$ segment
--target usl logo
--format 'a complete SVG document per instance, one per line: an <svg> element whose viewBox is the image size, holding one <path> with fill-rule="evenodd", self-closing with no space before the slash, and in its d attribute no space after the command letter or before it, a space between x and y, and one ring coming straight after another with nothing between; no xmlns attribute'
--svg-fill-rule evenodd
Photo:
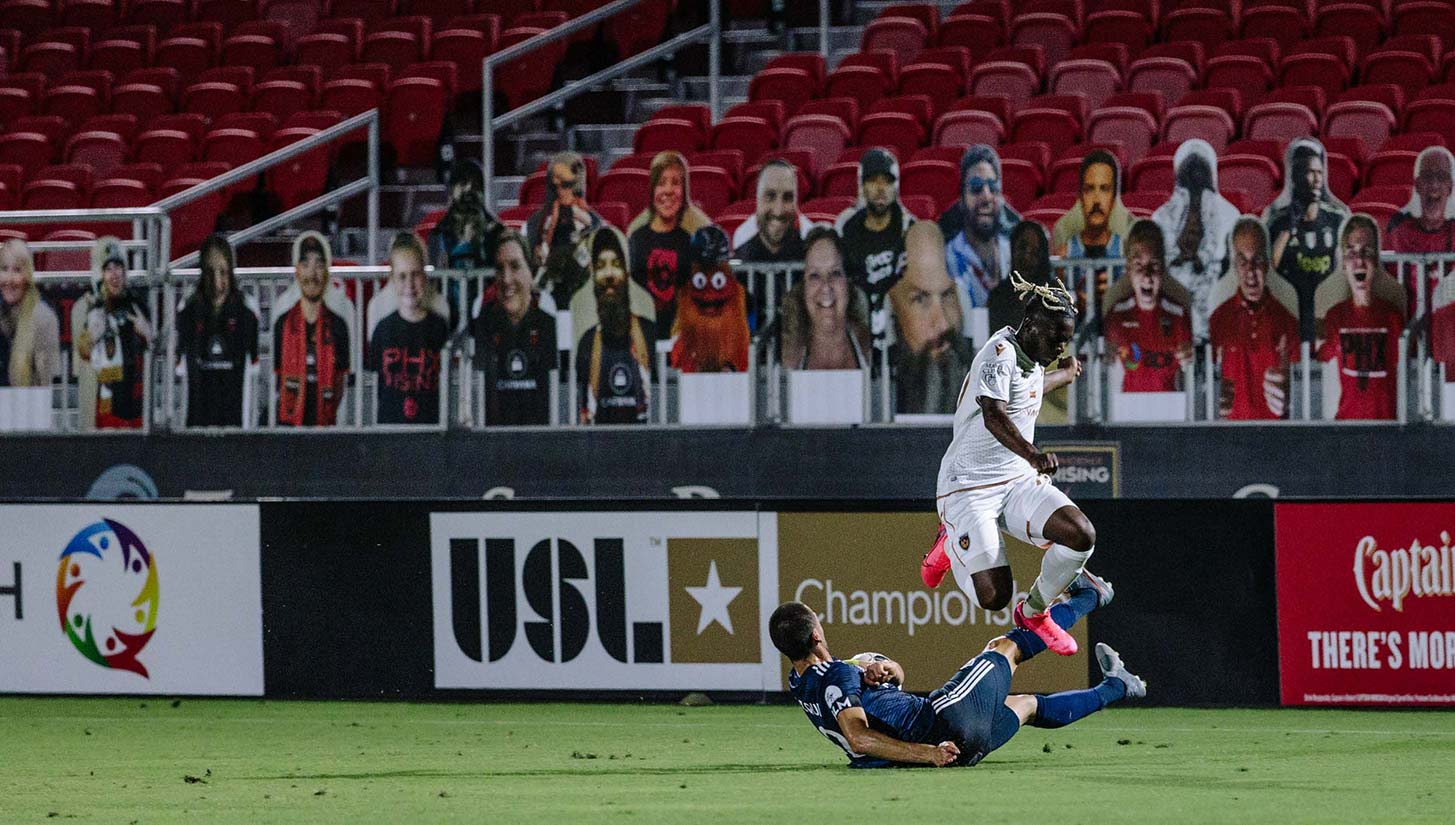
<svg viewBox="0 0 1455 825"><path fill-rule="evenodd" d="M60 555L57 579L57 609L62 630L81 654L104 668L129 671L149 679L145 665L137 658L155 632L159 594L155 559L135 532L113 519L103 519L81 529L68 543Z"/></svg>
<svg viewBox="0 0 1455 825"><path fill-rule="evenodd" d="M516 537L452 538L448 541L453 639L465 657L480 663L501 661L516 648L521 634L533 655L544 662L569 663L581 658L593 642L611 659L622 663L708 663L758 662L757 544L755 539L654 538L634 549L621 537L601 536L586 541L547 537L530 542L519 567ZM661 559L663 549L667 568L646 576L649 581L666 572L665 606L654 588L630 579L643 565L631 563L633 551L642 558ZM639 621L632 618L645 614L668 621Z"/></svg>

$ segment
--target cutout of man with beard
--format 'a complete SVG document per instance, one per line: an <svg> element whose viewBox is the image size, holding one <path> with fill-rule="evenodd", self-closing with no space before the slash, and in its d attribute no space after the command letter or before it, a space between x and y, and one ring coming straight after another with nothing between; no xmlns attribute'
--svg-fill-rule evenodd
<svg viewBox="0 0 1455 825"><path fill-rule="evenodd" d="M691 272L678 305L675 334L677 340L671 354L671 366L683 372L737 372L747 370L749 339L745 292L734 276L729 263L728 238L718 226L710 225L698 229L692 238L690 250Z"/></svg>
<svg viewBox="0 0 1455 825"><path fill-rule="evenodd" d="M894 348L897 412L903 414L949 414L954 412L960 386L974 355L963 333L961 299L958 285L949 277L943 254L944 238L936 224L921 221L910 227L905 237L905 267L901 278L889 292L898 343Z"/></svg>
<svg viewBox="0 0 1455 825"><path fill-rule="evenodd" d="M582 424L643 423L647 422L653 364L653 343L656 339L654 324L632 313L629 305L626 242L621 233L612 226L604 226L592 236L589 243L591 274L599 322L583 334L576 348L576 369L580 403L580 420Z"/></svg>
<svg viewBox="0 0 1455 825"><path fill-rule="evenodd" d="M1285 158L1285 186L1283 192L1265 211L1264 220L1272 245L1271 266L1293 285L1298 295L1300 333L1302 340L1313 341L1315 334L1314 294L1320 283L1335 270L1340 227L1349 214L1347 207L1327 190L1326 155L1323 145L1313 138L1304 138L1290 143Z"/></svg>
<svg viewBox="0 0 1455 825"><path fill-rule="evenodd" d="M1120 199L1120 168L1117 158L1108 151L1099 149L1087 153L1081 162L1077 203L1053 226L1053 253L1075 259L1121 258L1123 254L1123 238L1131 225L1131 217ZM1084 267L1072 271L1066 281L1076 296L1079 306L1086 300L1086 278L1094 278L1095 305L1082 308L1083 316L1090 323L1100 325L1100 302L1108 284L1122 276L1122 267L1097 267L1089 273Z"/></svg>
<svg viewBox="0 0 1455 825"><path fill-rule="evenodd" d="M961 161L961 198L939 218L939 228L948 241L944 250L948 274L965 289L967 298L963 311L987 305L989 293L1009 274L1010 232L1020 218L1005 202L1002 189L1000 160L994 149L984 144L968 147ZM962 328L969 328L967 316L962 323Z"/></svg>
<svg viewBox="0 0 1455 825"><path fill-rule="evenodd" d="M898 278L903 266L905 230L915 219L900 203L898 185L899 169L894 157L885 149L875 148L864 152L859 164L860 204L846 210L837 217L836 228L842 237L845 250L845 268L851 284L865 292L870 304L871 330L875 346L882 348L885 341L889 315L884 298Z"/></svg>

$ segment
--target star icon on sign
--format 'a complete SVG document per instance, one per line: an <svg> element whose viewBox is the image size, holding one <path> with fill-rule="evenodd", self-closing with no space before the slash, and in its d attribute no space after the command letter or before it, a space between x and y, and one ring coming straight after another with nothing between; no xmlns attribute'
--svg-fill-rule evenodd
<svg viewBox="0 0 1455 825"><path fill-rule="evenodd" d="M727 587L722 585L714 559L710 564L706 584L700 587L688 587L684 588L701 607L700 617L696 632L699 636L713 622L720 624L729 634L733 634L734 630L727 606L742 592L743 587Z"/></svg>

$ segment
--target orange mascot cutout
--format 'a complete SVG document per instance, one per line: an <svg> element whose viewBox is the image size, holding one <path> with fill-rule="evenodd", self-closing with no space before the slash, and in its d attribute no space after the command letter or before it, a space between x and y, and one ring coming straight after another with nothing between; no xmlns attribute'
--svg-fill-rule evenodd
<svg viewBox="0 0 1455 825"><path fill-rule="evenodd" d="M674 331L676 342L671 353L671 366L683 372L737 372L747 370L749 342L745 291L734 276L730 267L727 237L719 227L710 225L697 229L690 242L691 273L679 298Z"/></svg>

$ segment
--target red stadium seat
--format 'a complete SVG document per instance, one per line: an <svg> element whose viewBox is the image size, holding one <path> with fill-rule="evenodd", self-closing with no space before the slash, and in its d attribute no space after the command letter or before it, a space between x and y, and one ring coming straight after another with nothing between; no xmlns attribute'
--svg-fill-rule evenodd
<svg viewBox="0 0 1455 825"><path fill-rule="evenodd" d="M1087 124L1086 137L1089 142L1115 142L1123 145L1128 161L1134 163L1155 143L1158 135L1158 123L1151 113L1142 108L1121 106L1123 107L1104 107L1093 112Z"/></svg>
<svg viewBox="0 0 1455 825"><path fill-rule="evenodd" d="M1386 149L1372 154L1365 164L1363 182L1364 186L1391 185L1408 185L1413 178L1413 170L1418 151L1405 149Z"/></svg>
<svg viewBox="0 0 1455 825"><path fill-rule="evenodd" d="M403 166L426 166L434 161L444 119L449 109L449 96L444 84L434 78L406 77L392 82L389 87L387 107L388 114L384 130L388 140L396 149L399 164Z"/></svg>
<svg viewBox="0 0 1455 825"><path fill-rule="evenodd" d="M745 164L745 157L742 151L735 149L723 149L719 150L706 150L690 153L687 157L690 168L694 169L699 166L719 168L728 173L732 180L734 193L741 186ZM618 159L619 164L628 158ZM646 158L646 163L650 164L650 158Z"/></svg>
<svg viewBox="0 0 1455 825"><path fill-rule="evenodd" d="M95 176L94 172L89 166L73 163L47 166L33 171L29 178L33 180L59 180L72 183L85 199L88 196Z"/></svg>
<svg viewBox="0 0 1455 825"><path fill-rule="evenodd" d="M161 184L164 172L160 165L153 163L129 163L112 168L109 181L127 180L140 183L149 193L153 191ZM108 181L103 181L97 185L96 189L103 188ZM97 192L93 189L93 201Z"/></svg>
<svg viewBox="0 0 1455 825"><path fill-rule="evenodd" d="M960 75L945 65L937 63L914 63L901 70L900 78L899 95L924 95L934 102L949 102L959 97L964 87L964 81Z"/></svg>
<svg viewBox="0 0 1455 825"><path fill-rule="evenodd" d="M1392 19L1392 30L1395 35L1414 34L1430 34L1439 38L1444 50L1455 48L1455 15L1451 14L1450 6L1443 2L1401 2L1395 4Z"/></svg>
<svg viewBox="0 0 1455 825"><path fill-rule="evenodd" d="M1123 44L1115 43L1084 43L1072 49L1065 60L1099 60L1114 66L1119 76L1124 74L1129 63L1128 50Z"/></svg>
<svg viewBox="0 0 1455 825"><path fill-rule="evenodd" d="M597 202L612 201L627 204L630 215L636 215L645 209L650 199L650 173L639 169L616 169L612 168L602 175L594 188L593 200Z"/></svg>
<svg viewBox="0 0 1455 825"><path fill-rule="evenodd" d="M375 85L369 81L356 79L339 79L326 82L321 89L320 98L320 105L323 109L337 111L347 118L381 106L382 102L382 95Z"/></svg>
<svg viewBox="0 0 1455 825"><path fill-rule="evenodd" d="M929 32L923 24L914 19L898 17L875 19L865 27L861 42L861 50L868 51L879 49L888 49L900 55L902 62L910 62L927 43L929 39Z"/></svg>
<svg viewBox="0 0 1455 825"><path fill-rule="evenodd" d="M61 12L58 22L61 26L80 27L99 32L112 28L118 21L118 8L109 0L65 0L60 5Z"/></svg>
<svg viewBox="0 0 1455 825"><path fill-rule="evenodd" d="M121 84L146 84L158 86L169 100L175 101L181 85L179 72L175 68L153 66L128 72L121 80Z"/></svg>
<svg viewBox="0 0 1455 825"><path fill-rule="evenodd" d="M19 56L18 67L21 71L41 73L52 80L65 73L81 68L83 54L81 50L69 43L47 41L33 44L24 48Z"/></svg>
<svg viewBox="0 0 1455 825"><path fill-rule="evenodd" d="M408 65L399 73L398 78L421 77L435 79L443 85L448 100L453 100L458 83L458 67L452 63L441 61L427 61Z"/></svg>
<svg viewBox="0 0 1455 825"><path fill-rule="evenodd" d="M935 43L940 46L959 46L969 49L974 59L982 59L988 52L1004 43L1004 33L1000 25L985 15L973 14L957 14L943 20L939 28Z"/></svg>
<svg viewBox="0 0 1455 825"><path fill-rule="evenodd" d="M479 67L492 49L482 32L460 29L437 31L433 36L430 53L430 60L453 62L462 67L459 91L463 93L480 92L482 82Z"/></svg>
<svg viewBox="0 0 1455 825"><path fill-rule="evenodd" d="M1287 51L1307 35L1308 29L1302 14L1295 9L1283 6L1262 6L1243 10L1240 32L1242 38L1267 38L1276 42L1281 50Z"/></svg>
<svg viewBox="0 0 1455 825"><path fill-rule="evenodd" d="M671 118L654 118L637 129L633 137L633 148L636 153L653 154L666 150L673 150L685 153L702 148L703 138L697 125L686 120Z"/></svg>
<svg viewBox="0 0 1455 825"><path fill-rule="evenodd" d="M172 37L164 40L159 44L154 60L154 65L175 69L181 77L195 77L213 64L212 50L204 40L190 37Z"/></svg>
<svg viewBox="0 0 1455 825"><path fill-rule="evenodd" d="M110 113L98 115L88 118L77 127L77 132L109 132L116 135L126 141L136 134L139 122L135 115L124 113Z"/></svg>
<svg viewBox="0 0 1455 825"><path fill-rule="evenodd" d="M396 3L392 0L332 0L329 5L330 16L337 17L353 17L361 19L367 22L381 20L391 17L396 11Z"/></svg>
<svg viewBox="0 0 1455 825"><path fill-rule="evenodd" d="M148 64L151 59L141 44L128 40L102 40L93 45L90 51L87 65L92 68L104 68L119 76Z"/></svg>
<svg viewBox="0 0 1455 825"><path fill-rule="evenodd" d="M1435 68L1426 56L1416 52L1379 50L1365 58L1360 69L1361 82L1368 84L1390 83L1399 86L1407 95L1412 96L1431 82Z"/></svg>
<svg viewBox="0 0 1455 825"><path fill-rule="evenodd" d="M1064 60L1053 68L1051 72L1049 88L1052 93L1065 94L1078 94L1086 99L1088 107L1093 109L1102 105L1106 99L1118 91L1121 86L1121 76L1112 64L1099 60Z"/></svg>
<svg viewBox="0 0 1455 825"><path fill-rule="evenodd" d="M1336 97L1348 84L1350 73L1343 62L1335 55L1324 53L1295 53L1284 58L1280 70L1280 84L1285 86L1296 85L1311 85L1323 88L1329 97Z"/></svg>
<svg viewBox="0 0 1455 825"><path fill-rule="evenodd" d="M768 69L786 68L802 70L808 74L817 87L821 87L825 80L827 72L825 61L822 55L815 52L788 52L772 57L763 68Z"/></svg>
<svg viewBox="0 0 1455 825"><path fill-rule="evenodd" d="M1416 100L1407 105L1403 113L1403 130L1408 131L1430 131L1448 135L1455 134L1455 98L1449 99L1422 99Z"/></svg>
<svg viewBox="0 0 1455 825"><path fill-rule="evenodd" d="M326 185L330 161L330 150L325 146L304 153L268 170L265 175L268 190L278 197L282 209L287 210L299 205L323 193ZM268 149L270 153L318 133L317 129L302 127L291 127L275 132L269 142Z"/></svg>
<svg viewBox="0 0 1455 825"><path fill-rule="evenodd" d="M1163 139L1168 142L1176 143L1192 138L1203 138L1219 152L1226 147L1235 132L1235 124L1226 111L1216 107L1195 105L1173 107L1168 113L1165 124Z"/></svg>
<svg viewBox="0 0 1455 825"><path fill-rule="evenodd" d="M725 117L745 117L761 119L771 127L776 135L786 117L782 101L772 100L748 101L734 105L726 112ZM749 158L753 155L745 153Z"/></svg>
<svg viewBox="0 0 1455 825"><path fill-rule="evenodd" d="M89 165L97 177L105 177L112 169L125 161L127 157L128 147L122 136L111 132L89 131L76 133L67 141L65 154L68 162Z"/></svg>
<svg viewBox="0 0 1455 825"><path fill-rule="evenodd" d="M740 149L746 157L756 157L777 147L778 143L778 130L772 127L766 119L743 116L730 116L722 119L713 128L710 143L712 149Z"/></svg>
<svg viewBox="0 0 1455 825"><path fill-rule="evenodd" d="M783 102L786 115L792 116L804 102L817 96L818 87L810 74L802 69L778 68L763 70L751 79L749 89L749 100L779 100Z"/></svg>
<svg viewBox="0 0 1455 825"><path fill-rule="evenodd" d="M934 144L942 146L965 147L976 144L986 144L994 147L1003 142L1005 135L1004 126L999 117L990 112L975 110L954 110L946 113L936 120L933 137Z"/></svg>
<svg viewBox="0 0 1455 825"><path fill-rule="evenodd" d="M313 33L300 38L296 45L296 62L300 64L321 66L326 69L355 62L357 50L346 35L337 33Z"/></svg>
<svg viewBox="0 0 1455 825"><path fill-rule="evenodd" d="M1327 36L1336 35L1350 37L1354 42L1357 55L1366 55L1376 48L1384 39L1385 34L1382 10L1361 2L1340 2L1326 5L1320 4L1316 7L1313 30L1315 36Z"/></svg>
<svg viewBox="0 0 1455 825"><path fill-rule="evenodd" d="M1001 161L1002 191L1006 201L1012 204L1026 204L1031 202L1038 196L1042 183L1042 176L1038 168L1029 161L1017 158L1003 157Z"/></svg>
<svg viewBox="0 0 1455 825"><path fill-rule="evenodd" d="M803 115L828 115L838 118L846 124L852 133L857 131L860 119L858 103L854 99L846 97L826 98L807 101L800 108L798 114Z"/></svg>
<svg viewBox="0 0 1455 825"><path fill-rule="evenodd" d="M1266 64L1255 58L1237 55L1217 57L1210 60L1205 75L1205 86L1210 89L1217 88L1237 89L1244 106L1249 108L1261 102L1262 96L1273 84L1273 73ZM1293 85L1286 82L1282 85Z"/></svg>
<svg viewBox="0 0 1455 825"><path fill-rule="evenodd" d="M259 35L236 35L226 39L222 45L221 64L226 65L239 65L252 67L258 76L282 63L281 49L277 41L270 37Z"/></svg>
<svg viewBox="0 0 1455 825"><path fill-rule="evenodd" d="M1224 189L1241 190L1247 194L1256 211L1261 211L1277 194L1280 181L1279 169L1273 161L1261 155L1229 154L1220 158L1218 162L1219 187Z"/></svg>
<svg viewBox="0 0 1455 825"><path fill-rule="evenodd" d="M303 83L295 81L271 80L257 84L253 91L250 109L256 112L270 112L282 120L298 112L310 110L313 105L314 97Z"/></svg>
<svg viewBox="0 0 1455 825"><path fill-rule="evenodd" d="M867 115L861 120L858 133L858 144L888 148L898 158L907 158L926 140L926 130L914 116L900 112L880 112Z"/></svg>
<svg viewBox="0 0 1455 825"><path fill-rule="evenodd" d="M98 182L91 190L89 198L89 206L93 209L118 208L135 208L147 206L154 201L153 188L142 182L131 178L112 178ZM95 224L96 231L121 237L130 237L132 229L130 222L120 222L113 224ZM87 263L82 268L89 268L89 250Z"/></svg>
<svg viewBox="0 0 1455 825"><path fill-rule="evenodd" d="M737 189L737 182L731 173L718 167L693 164L690 169L690 188L693 201L701 208L710 215L724 207L733 200Z"/></svg>
<svg viewBox="0 0 1455 825"><path fill-rule="evenodd" d="M1233 37L1233 22L1230 16L1224 11L1210 9L1181 9L1165 14L1162 19L1162 39L1166 41L1194 41L1202 44L1206 51L1210 52L1220 43Z"/></svg>
<svg viewBox="0 0 1455 825"><path fill-rule="evenodd" d="M959 174L958 163L940 160L913 160L901 165L900 192L906 195L926 195L934 201L935 214L939 214L950 207L959 195Z"/></svg>
<svg viewBox="0 0 1455 825"><path fill-rule="evenodd" d="M210 119L215 119L226 113L243 111L246 107L246 97L237 84L221 82L205 82L192 84L183 91L181 110L188 112L200 113Z"/></svg>
<svg viewBox="0 0 1455 825"><path fill-rule="evenodd" d="M1175 58L1144 57L1133 62L1128 71L1126 88L1130 92L1159 92L1166 106L1174 106L1197 82L1197 73L1188 62Z"/></svg>
<svg viewBox="0 0 1455 825"><path fill-rule="evenodd" d="M1204 106L1211 106L1221 109L1226 112L1232 117L1235 124L1241 121L1244 110L1243 99L1239 90L1231 88L1218 88L1192 90L1182 97L1179 105L1189 106L1193 105Z"/></svg>
<svg viewBox="0 0 1455 825"><path fill-rule="evenodd" d="M551 89L556 68L565 54L566 44L558 43L539 48L496 68L495 87L506 100L508 106L518 106L541 97ZM497 50L502 50L542 33L545 29L516 27L502 32Z"/></svg>
<svg viewBox="0 0 1455 825"><path fill-rule="evenodd" d="M85 195L75 183L64 180L56 180L36 179L23 186L20 207L26 210L55 210L84 208L86 201Z"/></svg>
<svg viewBox="0 0 1455 825"><path fill-rule="evenodd" d="M1398 126L1396 118L1389 108L1382 103L1370 101L1346 101L1333 104L1325 114L1323 134L1333 136L1347 135L1359 137L1371 151L1378 151Z"/></svg>
<svg viewBox="0 0 1455 825"><path fill-rule="evenodd" d="M196 142L188 133L178 130L160 129L145 131L138 135L133 145L133 160L137 162L148 162L160 164L164 170L171 170L180 164L193 160Z"/></svg>
<svg viewBox="0 0 1455 825"><path fill-rule="evenodd" d="M1038 169L1046 169L1051 165L1052 154L1048 145L1038 141L1024 141L1007 143L997 149L1002 160L1011 158L1025 160L1031 163Z"/></svg>
<svg viewBox="0 0 1455 825"><path fill-rule="evenodd" d="M126 5L128 11L126 16L127 22L134 24L149 24L155 26L159 32L164 32L186 21L188 17L187 5L181 0L134 0Z"/></svg>
<svg viewBox="0 0 1455 825"><path fill-rule="evenodd" d="M886 50L877 50L868 52L857 52L844 56L836 69L843 69L850 66L865 66L880 70L888 80L891 88L897 86L900 61L896 53Z"/></svg>
<svg viewBox="0 0 1455 825"><path fill-rule="evenodd" d="M1169 191L1175 184L1175 172L1171 158L1164 156L1144 156L1142 159L1133 163L1127 176L1128 180L1127 188L1132 191Z"/></svg>
<svg viewBox="0 0 1455 825"><path fill-rule="evenodd" d="M610 41L615 44L617 57L624 59L636 55L661 42L674 6L669 0L650 0L617 14L605 26Z"/></svg>
<svg viewBox="0 0 1455 825"><path fill-rule="evenodd" d="M1333 195L1341 200L1347 202L1357 187L1359 179L1358 167L1350 157L1336 152L1328 151L1326 155L1326 175L1328 188Z"/></svg>
<svg viewBox="0 0 1455 825"><path fill-rule="evenodd" d="M825 196L846 196L857 197L859 193L859 166L857 161L846 160L830 164L821 174L815 191L819 194Z"/></svg>
<svg viewBox="0 0 1455 825"><path fill-rule="evenodd" d="M1064 16L1057 14L1033 13L1023 13L1016 16L1011 25L1009 43L1016 45L1039 45L1044 49L1046 66L1054 66L1062 60L1076 43L1078 33L1076 23Z"/></svg>
<svg viewBox="0 0 1455 825"><path fill-rule="evenodd" d="M235 85L245 97L250 94L256 72L251 67L243 66L215 66L204 71L195 77L193 83L225 83Z"/></svg>
<svg viewBox="0 0 1455 825"><path fill-rule="evenodd" d="M929 3L898 3L884 8L879 14L877 19L883 19L897 17L905 17L917 20L923 24L932 37L935 34L940 23L940 16L938 7Z"/></svg>
<svg viewBox="0 0 1455 825"><path fill-rule="evenodd" d="M1024 44L999 47L988 54L983 62L997 62L1001 61L1019 63L1023 64L1030 68L1038 78L1045 75L1047 67L1044 48L1036 44Z"/></svg>
<svg viewBox="0 0 1455 825"><path fill-rule="evenodd" d="M800 148L809 151L814 158L814 169L827 167L850 142L851 134L846 124L834 117L818 115L798 115L790 118L784 126L782 144L789 149Z"/></svg>
<svg viewBox="0 0 1455 825"><path fill-rule="evenodd" d="M256 19L258 15L257 4L251 0L197 0L194 7L194 20L217 22L229 27Z"/></svg>
<svg viewBox="0 0 1455 825"><path fill-rule="evenodd" d="M41 106L41 113L62 116L70 125L74 125L85 119L98 114L103 108L101 99L96 90L87 86L63 86L52 86L46 93Z"/></svg>
<svg viewBox="0 0 1455 825"><path fill-rule="evenodd" d="M1003 61L991 61L978 65L972 72L969 88L969 94L980 96L997 96L1004 97L1011 101L1012 106L1018 106L1035 94L1040 86L1040 79L1031 68L1022 63Z"/></svg>
<svg viewBox="0 0 1455 825"><path fill-rule="evenodd" d="M377 62L386 64L396 73L408 65L420 61L420 43L413 34L396 31L380 31L367 35L364 39L360 58L362 62Z"/></svg>
<svg viewBox="0 0 1455 825"><path fill-rule="evenodd" d="M933 124L935 117L935 110L931 101L925 95L901 95L875 101L870 107L867 113L872 114L878 112L900 112L912 115L919 124L927 129Z"/></svg>
<svg viewBox="0 0 1455 825"><path fill-rule="evenodd" d="M1255 57L1271 65L1277 65L1279 61L1282 51L1277 41L1264 37L1257 37L1225 41L1217 46L1211 56L1238 55Z"/></svg>
<svg viewBox="0 0 1455 825"><path fill-rule="evenodd" d="M1320 120L1327 107L1328 99L1324 89L1316 86L1280 86L1267 93L1263 99L1263 103L1294 103L1304 106L1315 116L1316 120ZM1348 96L1346 91L1342 96Z"/></svg>
<svg viewBox="0 0 1455 825"><path fill-rule="evenodd" d="M1011 120L1010 137L1011 141L1037 140L1047 143L1055 156L1067 148L1079 142L1081 138L1081 122L1075 115L1063 109L1035 105L1034 101L1025 108L1018 110Z"/></svg>
<svg viewBox="0 0 1455 825"><path fill-rule="evenodd" d="M1266 102L1251 107L1245 116L1244 135L1250 139L1267 139L1286 143L1293 140L1318 134L1318 119L1310 108L1299 103L1287 102Z"/></svg>
<svg viewBox="0 0 1455 825"><path fill-rule="evenodd" d="M71 127L66 119L58 115L31 115L18 118L9 125L10 132L29 132L43 135L59 149L64 140L70 133Z"/></svg>
<svg viewBox="0 0 1455 825"><path fill-rule="evenodd" d="M173 108L171 98L164 94L161 87L151 84L129 83L118 86L113 90L111 106L113 112L131 114L135 116L140 124L147 122L156 115L171 112Z"/></svg>
<svg viewBox="0 0 1455 825"><path fill-rule="evenodd" d="M232 113L222 116L210 124L210 129L243 129L254 132L266 143L271 136L278 128L279 120L277 115L268 111L253 111L249 112Z"/></svg>
<svg viewBox="0 0 1455 825"><path fill-rule="evenodd" d="M1136 12L1124 10L1107 10L1093 13L1087 16L1083 31L1083 41L1089 43L1117 43L1125 46L1129 56L1135 57L1153 40L1153 33L1147 22L1149 18Z"/></svg>
<svg viewBox="0 0 1455 825"><path fill-rule="evenodd" d="M845 97L854 99L862 109L866 109L872 102L892 93L893 89L888 76L877 67L858 65L841 65L827 78L825 92L826 97Z"/></svg>

